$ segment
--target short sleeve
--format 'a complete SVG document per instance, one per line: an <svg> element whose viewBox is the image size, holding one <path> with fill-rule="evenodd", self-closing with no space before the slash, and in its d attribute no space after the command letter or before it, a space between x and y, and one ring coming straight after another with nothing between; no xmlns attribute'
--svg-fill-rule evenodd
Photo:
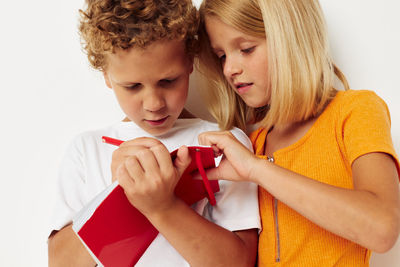
<svg viewBox="0 0 400 267"><path fill-rule="evenodd" d="M391 124L389 111L385 102L372 91L361 91L354 97L349 102L345 103L350 108L346 109L342 127L344 144L347 156L351 164L359 157L365 154L373 152L381 152L389 154L395 159L398 170L399 168L398 158L394 150L391 135Z"/></svg>
<svg viewBox="0 0 400 267"><path fill-rule="evenodd" d="M220 180L219 183L221 192L216 194L217 205L213 207L209 206L206 210L207 216L211 221L231 231L234 231L250 229L261 229L258 201L258 188L256 184L247 182L235 182ZM245 145L248 149L252 151L252 146L250 141L246 134L240 130L235 128L231 131L237 139Z"/></svg>
<svg viewBox="0 0 400 267"><path fill-rule="evenodd" d="M85 171L82 150L82 140L78 137L70 143L60 164L57 180L57 190L55 203L52 216L51 217L50 225L51 229L49 234L54 230L59 230L71 222L74 215L83 207L85 202L84 197Z"/></svg>

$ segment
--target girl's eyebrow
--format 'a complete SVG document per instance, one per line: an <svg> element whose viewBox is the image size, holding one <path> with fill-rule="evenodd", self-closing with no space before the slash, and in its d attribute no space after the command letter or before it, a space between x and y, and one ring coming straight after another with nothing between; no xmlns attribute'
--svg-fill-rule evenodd
<svg viewBox="0 0 400 267"><path fill-rule="evenodd" d="M238 37L232 39L229 43L232 45L236 45L242 42L254 42L257 40L251 40L253 39L246 38L242 36L238 36ZM214 52L218 52L219 50L223 50L221 49L217 46L215 46L211 45L211 47Z"/></svg>
<svg viewBox="0 0 400 267"><path fill-rule="evenodd" d="M221 49L217 47L211 46L212 51L215 53L216 53L221 50Z"/></svg>

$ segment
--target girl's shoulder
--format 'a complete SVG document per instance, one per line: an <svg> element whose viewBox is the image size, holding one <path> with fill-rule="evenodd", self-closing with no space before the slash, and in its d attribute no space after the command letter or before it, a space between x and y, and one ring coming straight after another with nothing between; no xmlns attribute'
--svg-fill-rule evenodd
<svg viewBox="0 0 400 267"><path fill-rule="evenodd" d="M346 118L348 116L353 113L361 113L380 112L389 113L388 108L384 100L377 95L374 91L368 90L352 90L339 91L320 116L327 117L331 117L331 119L338 116L342 118Z"/></svg>
<svg viewBox="0 0 400 267"><path fill-rule="evenodd" d="M377 105L384 104L384 102L374 91L368 90L356 90L350 89L352 90L340 91L339 91L335 97L332 102L343 109L343 108L352 109L360 105L371 104L375 104Z"/></svg>

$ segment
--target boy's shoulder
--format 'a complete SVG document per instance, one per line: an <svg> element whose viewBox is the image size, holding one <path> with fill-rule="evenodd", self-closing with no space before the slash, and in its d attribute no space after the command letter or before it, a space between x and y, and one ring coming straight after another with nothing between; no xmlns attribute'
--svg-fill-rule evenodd
<svg viewBox="0 0 400 267"><path fill-rule="evenodd" d="M217 123L213 122L212 122L198 118L194 119L178 119L176 124L174 127L175 130L182 130L187 129L198 132L199 133L209 131L221 131L221 130ZM230 130L236 137L241 136L247 136L241 129L234 127Z"/></svg>
<svg viewBox="0 0 400 267"><path fill-rule="evenodd" d="M192 129L194 128L197 134L198 134L209 131L221 131L217 123L212 122L200 119L197 119L197 121L188 122L184 122L188 128L192 127ZM251 144L250 140L246 133L240 129L235 127L233 127L230 131L237 139L247 147L250 148L252 147Z"/></svg>
<svg viewBox="0 0 400 267"><path fill-rule="evenodd" d="M191 129L197 131L197 130L201 131L202 129L211 131L215 131L219 130L219 128L217 124L200 118L192 118L190 119L178 119L175 124L173 128L173 130L182 130Z"/></svg>

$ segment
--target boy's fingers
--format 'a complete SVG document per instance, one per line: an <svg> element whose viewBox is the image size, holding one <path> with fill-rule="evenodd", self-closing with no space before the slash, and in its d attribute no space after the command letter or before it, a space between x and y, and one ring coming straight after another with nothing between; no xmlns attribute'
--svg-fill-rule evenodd
<svg viewBox="0 0 400 267"><path fill-rule="evenodd" d="M138 161L142 167L144 172L150 175L155 175L159 172L156 171L161 167L159 167L159 163L156 154L151 150L153 149L144 148L137 152L136 157Z"/></svg>
<svg viewBox="0 0 400 267"><path fill-rule="evenodd" d="M124 164L126 175L130 177L131 180L133 181L137 180L138 181L140 180L144 171L140 161L139 161L137 157L133 156L132 157L128 157L125 161Z"/></svg>
<svg viewBox="0 0 400 267"><path fill-rule="evenodd" d="M117 179L120 186L126 190L126 189L131 187L134 186L134 180L130 178L129 174L124 165L120 165L117 169L116 174L116 179Z"/></svg>
<svg viewBox="0 0 400 267"><path fill-rule="evenodd" d="M121 144L120 147L133 146L143 146L149 148L160 144L162 143L158 140L154 138L146 137L141 137L137 138L134 138L136 139L126 141Z"/></svg>
<svg viewBox="0 0 400 267"><path fill-rule="evenodd" d="M188 167L192 160L190 156L188 147L184 146L183 146L179 148L177 152L177 156L174 162L175 167L176 167L178 172L178 176L181 177L181 176L186 169Z"/></svg>

